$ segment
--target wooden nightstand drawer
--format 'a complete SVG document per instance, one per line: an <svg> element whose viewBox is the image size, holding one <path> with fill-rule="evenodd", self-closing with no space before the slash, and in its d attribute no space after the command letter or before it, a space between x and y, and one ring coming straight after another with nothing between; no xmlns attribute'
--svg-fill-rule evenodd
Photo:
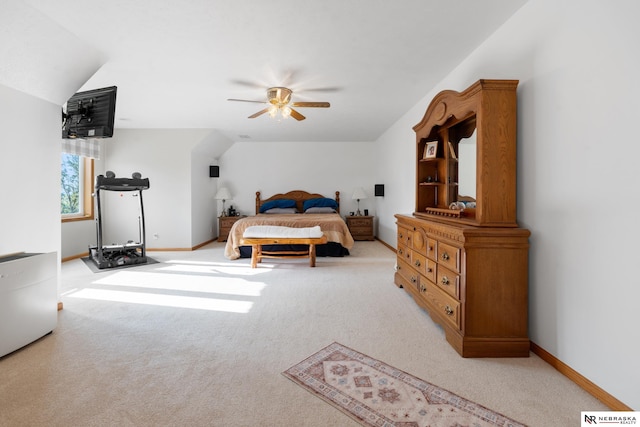
<svg viewBox="0 0 640 427"><path fill-rule="evenodd" d="M374 240L373 229L373 216L346 216L346 222L350 232L354 240Z"/></svg>
<svg viewBox="0 0 640 427"><path fill-rule="evenodd" d="M350 218L350 226L357 227L370 227L372 224L372 218L370 217L352 217L354 218Z"/></svg>
<svg viewBox="0 0 640 427"><path fill-rule="evenodd" d="M224 217L219 217L218 237L218 241L227 241L229 233L233 225L239 220L247 216L226 216Z"/></svg>

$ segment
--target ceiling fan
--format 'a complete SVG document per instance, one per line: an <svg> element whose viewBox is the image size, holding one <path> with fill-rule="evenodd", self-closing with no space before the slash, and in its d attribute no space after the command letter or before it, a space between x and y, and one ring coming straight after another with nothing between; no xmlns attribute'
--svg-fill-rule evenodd
<svg viewBox="0 0 640 427"><path fill-rule="evenodd" d="M250 102L253 103L270 104L269 106L251 115L247 118L255 118L265 113L269 113L272 118L276 118L280 116L284 118L292 117L299 121L303 120L307 118L291 107L318 108L330 108L330 102L295 102L291 103L292 90L285 87L272 87L267 89L267 101L258 101L238 99L228 99L228 101Z"/></svg>

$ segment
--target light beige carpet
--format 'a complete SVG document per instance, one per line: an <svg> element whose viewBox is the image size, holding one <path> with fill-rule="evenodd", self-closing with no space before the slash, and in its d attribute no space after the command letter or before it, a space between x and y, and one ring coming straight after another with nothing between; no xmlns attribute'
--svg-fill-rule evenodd
<svg viewBox="0 0 640 427"><path fill-rule="evenodd" d="M379 242L357 242L350 257L317 259L317 268L308 268L308 259L264 261L258 269L251 269L249 259L230 261L223 256L224 244L216 242L192 252L154 252L150 255L160 263L128 269L93 273L78 259L62 264L62 309L54 333L0 360L0 426L324 426L359 426L356 422L285 378L282 372L332 342L340 342L502 414L531 426L549 427L579 425L580 410L606 410L604 406L536 356L522 359L463 359L448 345L441 330L405 291L393 285L395 254Z"/></svg>

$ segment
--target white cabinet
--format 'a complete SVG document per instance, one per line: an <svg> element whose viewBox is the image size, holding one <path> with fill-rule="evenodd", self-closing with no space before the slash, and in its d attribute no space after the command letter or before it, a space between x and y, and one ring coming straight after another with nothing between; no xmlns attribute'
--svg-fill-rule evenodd
<svg viewBox="0 0 640 427"><path fill-rule="evenodd" d="M53 331L57 324L57 253L22 253L0 257L0 357L12 352L36 340Z"/></svg>

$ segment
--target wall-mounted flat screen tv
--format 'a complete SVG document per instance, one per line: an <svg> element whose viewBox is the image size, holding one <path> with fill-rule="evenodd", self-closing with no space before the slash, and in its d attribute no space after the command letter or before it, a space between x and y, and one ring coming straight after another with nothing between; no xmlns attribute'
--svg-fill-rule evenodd
<svg viewBox="0 0 640 427"><path fill-rule="evenodd" d="M62 139L77 138L107 138L113 136L117 86L112 86L104 88L80 92L73 95L66 103L66 113L63 109Z"/></svg>

